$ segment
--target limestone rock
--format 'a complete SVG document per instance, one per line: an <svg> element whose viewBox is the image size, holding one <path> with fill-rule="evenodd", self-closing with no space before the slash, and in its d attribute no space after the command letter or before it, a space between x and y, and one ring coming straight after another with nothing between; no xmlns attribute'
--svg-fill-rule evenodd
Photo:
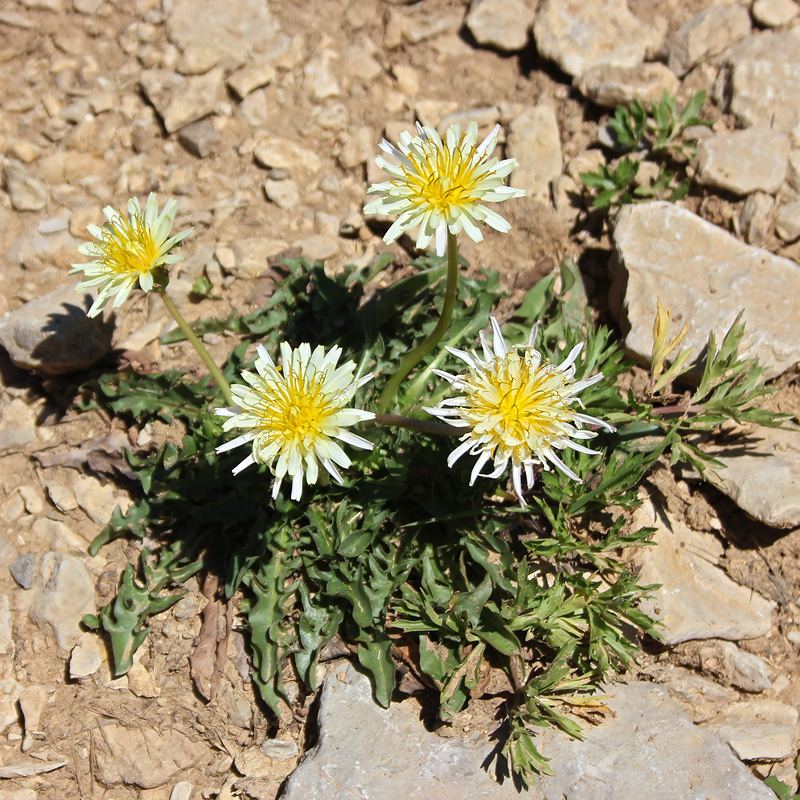
<svg viewBox="0 0 800 800"><path fill-rule="evenodd" d="M716 135L702 141L698 147L698 179L700 183L727 191L737 195L745 195L755 191L761 191L771 194L778 191L786 175L791 144L788 135L772 130L768 125L757 125L726 135Z"/></svg>
<svg viewBox="0 0 800 800"><path fill-rule="evenodd" d="M525 110L511 121L507 148L507 156L518 159L519 165L510 175L510 186L525 189L527 196L541 203L549 203L551 194L550 184L562 172L562 154L559 130L554 110L550 106L540 105Z"/></svg>
<svg viewBox="0 0 800 800"><path fill-rule="evenodd" d="M775 201L771 195L761 192L755 192L747 197L739 216L739 224L741 233L748 244L759 246L763 245L769 233Z"/></svg>
<svg viewBox="0 0 800 800"><path fill-rule="evenodd" d="M703 727L717 732L722 740L728 743L738 757L744 760L779 760L789 757L793 752L794 731L798 716L798 712L796 708L774 700L755 700L735 703L726 711L703 725Z"/></svg>
<svg viewBox="0 0 800 800"><path fill-rule="evenodd" d="M727 708L734 697L733 691L717 682L686 668L673 666L667 663L660 664L656 663L646 667L643 671L647 678L665 688L672 699L676 700L690 719L695 723L707 721L715 717Z"/></svg>
<svg viewBox="0 0 800 800"><path fill-rule="evenodd" d="M737 447L735 452L726 452L724 447L709 451L727 467L718 471L716 481L720 489L748 514L761 522L775 528L793 528L800 525L800 432L757 426L749 432L746 450Z"/></svg>
<svg viewBox="0 0 800 800"><path fill-rule="evenodd" d="M225 68L237 67L244 63L255 48L262 45L266 35L274 31L275 27L268 10L267 4L259 0L238 0L235 4L225 0L204 0L200 14L196 0L172 0L167 6L167 30L170 41L184 51L188 48L204 48L216 54L218 63Z"/></svg>
<svg viewBox="0 0 800 800"><path fill-rule="evenodd" d="M590 69L574 82L583 96L603 107L614 108L619 105L630 106L634 100L638 100L647 108L659 102L666 91L675 96L679 87L679 80L667 66L658 62L638 64L632 67L622 67L603 64Z"/></svg>
<svg viewBox="0 0 800 800"><path fill-rule="evenodd" d="M201 120L182 127L178 135L178 139L188 152L199 158L205 158L218 152L221 142L220 134L208 120Z"/></svg>
<svg viewBox="0 0 800 800"><path fill-rule="evenodd" d="M8 727L19 720L18 702L23 690L23 685L12 678L0 679L0 734L4 733Z"/></svg>
<svg viewBox="0 0 800 800"><path fill-rule="evenodd" d="M775 230L778 236L785 242L793 242L800 238L800 201L794 201L780 206L775 218Z"/></svg>
<svg viewBox="0 0 800 800"><path fill-rule="evenodd" d="M529 794L542 800L610 800L625 797L647 797L651 800L675 800L679 798L735 798L742 800L775 800L770 790L749 773L714 733L695 726L663 689L649 684L618 684L604 690L611 713L600 725L584 727L585 741L573 740L550 728L537 734L536 746L549 761L555 776L540 776ZM470 741L440 738L426 732L413 705L406 701L381 710L372 700L369 681L349 665L335 665L324 684L319 715L319 742L289 777L281 800L321 797L331 800L404 797L413 800L516 800L522 797L510 779L499 783L481 766L494 745L479 737Z"/></svg>
<svg viewBox="0 0 800 800"><path fill-rule="evenodd" d="M784 25L791 21L798 13L798 4L792 0L755 0L752 5L751 12L755 21L759 24L765 27L776 27Z"/></svg>
<svg viewBox="0 0 800 800"><path fill-rule="evenodd" d="M22 163L13 159L7 159L3 167L3 183L8 193L13 207L19 211L34 211L43 209L47 201L47 191L41 182L29 173Z"/></svg>
<svg viewBox="0 0 800 800"><path fill-rule="evenodd" d="M45 555L42 564L42 574L46 582L29 611L29 616L36 624L52 632L61 650L67 651L78 642L82 632L79 625L84 614L95 612L94 599L94 584L82 560L74 556L58 553Z"/></svg>
<svg viewBox="0 0 800 800"><path fill-rule="evenodd" d="M0 656L5 656L8 660L9 664L13 658L15 649L13 637L11 611L9 596L6 594L0 594Z"/></svg>
<svg viewBox="0 0 800 800"><path fill-rule="evenodd" d="M800 289L800 267L794 262L742 243L726 232L686 210L666 201L624 207L618 215L613 233L616 256L613 260L610 302L626 335L626 348L644 363L648 363L652 349L652 329L657 295L665 307L672 309L673 321L678 331L684 320L690 320L690 329L681 347L690 347L698 355L706 345L709 331L714 329L719 343L738 313L742 311L746 329L741 349L742 357L757 357L769 370L767 377L776 377L800 359L800 352L796 332L800 327L800 309L794 301Z"/></svg>
<svg viewBox="0 0 800 800"><path fill-rule="evenodd" d="M202 119L218 111L224 98L223 74L221 69L215 68L204 75L185 77L165 69L145 70L141 75L140 82L143 90L161 118L168 133L173 133L184 126Z"/></svg>
<svg viewBox="0 0 800 800"><path fill-rule="evenodd" d="M291 140L271 137L261 141L255 148L253 154L256 161L259 165L268 169L278 169L285 170L290 173L318 173L322 167L321 159L312 151L302 147Z"/></svg>
<svg viewBox="0 0 800 800"><path fill-rule="evenodd" d="M31 301L0 319L0 343L7 351L13 363L18 367L55 375L78 371L91 366L111 351L111 329L100 317L88 318L86 312L92 302L88 294L81 298L74 293L74 284L66 284L43 296Z"/></svg>
<svg viewBox="0 0 800 800"><path fill-rule="evenodd" d="M770 125L774 130L788 132L800 122L800 38L789 32L766 31L746 37L724 54L724 66L721 83L728 88L730 99L729 108L742 126L761 124Z"/></svg>
<svg viewBox="0 0 800 800"><path fill-rule="evenodd" d="M529 32L535 16L535 5L523 0L479 0L473 3L465 19L465 24L477 43L483 46L492 47L504 52L517 52L525 48L528 42Z"/></svg>
<svg viewBox="0 0 800 800"><path fill-rule="evenodd" d="M657 529L654 539L656 546L641 549L634 561L640 568L639 581L641 585L662 584L640 605L643 611L664 625L661 631L664 642L670 644L696 639L715 638L733 640L756 638L765 635L770 629L773 604L750 590L736 584L711 562L720 555L715 539L694 532L679 520L665 521L662 513L649 499L633 514L636 527L653 527Z"/></svg>
<svg viewBox="0 0 800 800"><path fill-rule="evenodd" d="M254 91L272 82L276 74L274 66L267 60L261 59L249 63L228 77L227 82L228 87L232 90L239 100L243 99Z"/></svg>
<svg viewBox="0 0 800 800"><path fill-rule="evenodd" d="M562 70L573 77L582 75L592 68L602 64L624 67L634 67L642 62L649 50L657 46L661 37L657 31L638 20L630 11L625 0L544 0L538 10L534 25L534 34L539 54L556 62Z"/></svg>
<svg viewBox="0 0 800 800"><path fill-rule="evenodd" d="M699 63L721 52L749 34L751 29L750 15L743 6L734 4L725 6L713 6L698 13L681 26L670 39L668 43L668 65L677 75L682 76Z"/></svg>
<svg viewBox="0 0 800 800"><path fill-rule="evenodd" d="M36 430L36 415L29 405L19 398L15 398L2 408L2 416L0 416L0 452L18 450L35 441L37 437ZM2 331L0 327L0 343L2 343Z"/></svg>
<svg viewBox="0 0 800 800"><path fill-rule="evenodd" d="M743 651L734 643L727 641L711 641L703 644L699 651L700 662L704 672L720 676L725 680L735 686L749 692L761 692L771 688L770 669L764 660L754 654Z"/></svg>
<svg viewBox="0 0 800 800"><path fill-rule="evenodd" d="M107 788L121 783L138 786L143 789L152 789L163 785L173 778L182 770L198 764L210 752L207 748L174 728L166 728L163 733L143 727L132 728L114 722L96 727L92 730L92 741L94 748L95 778Z"/></svg>
<svg viewBox="0 0 800 800"><path fill-rule="evenodd" d="M102 640L97 634L85 632L80 637L72 651L69 662L69 672L71 680L81 680L97 672L105 656L105 648Z"/></svg>

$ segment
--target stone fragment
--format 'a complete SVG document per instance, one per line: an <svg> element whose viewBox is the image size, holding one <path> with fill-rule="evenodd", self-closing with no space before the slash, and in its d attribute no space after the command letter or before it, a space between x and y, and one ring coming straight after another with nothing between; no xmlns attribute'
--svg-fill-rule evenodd
<svg viewBox="0 0 800 800"><path fill-rule="evenodd" d="M500 110L495 106L488 106L484 107L462 109L452 112L445 113L440 119L437 127L441 131L446 131L451 125L456 124L460 125L462 131L466 131L470 122L475 122L478 126L480 132L486 131L486 134L500 120Z"/></svg>
<svg viewBox="0 0 800 800"><path fill-rule="evenodd" d="M721 461L726 468L719 470L715 481L720 489L750 516L771 527L783 529L794 528L800 525L800 433L793 430L780 430L755 425L748 433L747 449L735 448L736 452L726 452L726 448L715 448L710 451L713 456Z"/></svg>
<svg viewBox="0 0 800 800"><path fill-rule="evenodd" d="M525 48L528 42L529 32L535 17L535 5L521 0L479 0L473 3L465 19L465 24L477 43L483 46L494 48L503 52L517 52Z"/></svg>
<svg viewBox="0 0 800 800"><path fill-rule="evenodd" d="M271 137L261 141L255 148L253 154L256 161L260 166L269 169L281 169L291 173L318 173L322 167L321 159L312 151L302 147L291 140Z"/></svg>
<svg viewBox="0 0 800 800"><path fill-rule="evenodd" d="M128 671L127 676L128 686L131 692L139 697L148 698L157 697L159 693L155 686L152 674L144 665L139 662L135 662Z"/></svg>
<svg viewBox="0 0 800 800"><path fill-rule="evenodd" d="M126 727L114 722L95 727L92 731L95 778L107 788L121 783L151 789L162 786L175 777L180 771L196 765L210 754L207 748L176 729L168 727L162 732L144 727Z"/></svg>
<svg viewBox="0 0 800 800"><path fill-rule="evenodd" d="M273 81L276 73L274 66L267 60L262 59L247 64L227 78L227 85L240 101L256 90L267 85Z"/></svg>
<svg viewBox="0 0 800 800"><path fill-rule="evenodd" d="M97 672L105 656L105 650L102 640L97 634L86 632L81 634L80 638L71 653L69 663L69 675L72 680L80 680L90 676Z"/></svg>
<svg viewBox="0 0 800 800"><path fill-rule="evenodd" d="M536 734L536 747L549 760L554 776L538 776L533 794L542 800L604 800L645 797L651 800L675 800L679 798L736 798L740 800L774 800L773 793L745 768L715 734L694 725L662 687L641 683L609 686L602 693L612 712L598 725L584 727L585 741L573 740L550 728ZM311 797L324 797L328 800L357 800L368 797L400 797L417 800L519 800L520 795L512 780L496 782L482 765L495 745L480 736L470 740L437 737L424 730L417 708L407 701L382 710L373 701L368 680L349 665L335 665L324 683L319 714L319 742L289 777L281 800L304 800Z"/></svg>
<svg viewBox="0 0 800 800"><path fill-rule="evenodd" d="M190 800L193 784L188 781L179 781L173 788L169 800Z"/></svg>
<svg viewBox="0 0 800 800"><path fill-rule="evenodd" d="M288 245L284 240L273 240L262 237L252 237L236 240L230 244L232 259L231 270L248 277L258 277L267 267L269 258L278 254L287 249Z"/></svg>
<svg viewBox="0 0 800 800"><path fill-rule="evenodd" d="M6 537L0 534L0 567L8 567L18 555L18 550L8 541Z"/></svg>
<svg viewBox="0 0 800 800"><path fill-rule="evenodd" d="M301 240L296 243L300 248L304 256L310 260L315 261L324 261L336 255L339 251L338 239L334 236L323 234L314 234Z"/></svg>
<svg viewBox="0 0 800 800"><path fill-rule="evenodd" d="M21 748L23 752L28 752L36 739L45 739L44 735L41 730L41 717L48 699L48 691L42 686L27 686L22 692L19 699L19 703L24 725L24 738Z"/></svg>
<svg viewBox="0 0 800 800"><path fill-rule="evenodd" d="M778 236L787 243L796 241L800 236L800 201L793 201L793 202L781 205L779 208L775 218L775 229Z"/></svg>
<svg viewBox="0 0 800 800"><path fill-rule="evenodd" d="M295 758L298 754L298 748L296 742L292 739L267 739L261 744L260 748L268 757L276 759L288 759Z"/></svg>
<svg viewBox="0 0 800 800"><path fill-rule="evenodd" d="M666 645L696 639L715 638L733 640L757 638L769 632L774 604L752 591L736 584L720 569L711 562L721 556L721 546L711 537L696 533L679 520L664 521L663 512L647 499L634 514L634 526L639 527L654 527L657 531L653 539L657 546L642 549L635 557L635 563L640 567L639 580L641 585L660 584L660 588L653 591L650 597L641 602L641 609L664 625L660 632Z"/></svg>
<svg viewBox="0 0 800 800"><path fill-rule="evenodd" d="M668 67L658 62L642 63L632 67L623 67L601 64L589 70L574 81L582 95L600 106L614 108L619 105L629 106L636 99L647 108L659 102L665 91L674 96L677 92L680 84L678 79Z"/></svg>
<svg viewBox="0 0 800 800"><path fill-rule="evenodd" d="M80 240L64 229L46 234L39 231L38 225L29 227L20 234L12 244L6 254L7 261L20 264L28 270L37 271L49 268L67 268L74 262L82 257L76 251Z"/></svg>
<svg viewBox="0 0 800 800"><path fill-rule="evenodd" d="M725 52L720 85L725 86L729 95L729 108L741 126L746 127L757 124L768 124L776 131L790 132L800 121L800 38L789 32L764 31L747 37Z"/></svg>
<svg viewBox="0 0 800 800"><path fill-rule="evenodd" d="M55 375L78 371L92 366L112 349L111 328L103 322L102 317L88 318L86 312L91 303L91 295L77 296L74 291L74 284L65 284L51 292L27 303L15 311L7 314L0 321L0 343L7 351L13 363L18 367Z"/></svg>
<svg viewBox="0 0 800 800"><path fill-rule="evenodd" d="M29 612L31 620L54 635L60 650L67 651L76 644L82 633L79 624L84 615L94 612L94 584L82 560L74 556L58 553L48 553L42 561L42 573L45 583Z"/></svg>
<svg viewBox="0 0 800 800"><path fill-rule="evenodd" d="M207 120L201 120L185 126L178 132L178 140L189 153L199 158L205 158L218 152L221 145L221 138L219 133L213 125Z"/></svg>
<svg viewBox="0 0 800 800"><path fill-rule="evenodd" d="M740 759L751 761L767 760L776 761L789 757L793 752L794 731L798 716L798 709L775 700L756 700L736 703L723 713L701 726L716 732L722 740L728 744Z"/></svg>
<svg viewBox="0 0 800 800"><path fill-rule="evenodd" d="M2 408L2 415L0 419L0 453L7 451L17 451L36 440L36 415L29 405L19 398L15 398ZM0 323L0 343L2 343L2 328Z"/></svg>
<svg viewBox="0 0 800 800"><path fill-rule="evenodd" d="M262 46L264 41L275 28L266 3L261 0L237 0L236 4L225 0L203 0L202 13L198 13L197 0L172 0L165 8L167 12L167 31L170 41L183 51L190 47L202 47L216 54L218 63L228 71L246 62L255 48Z"/></svg>
<svg viewBox="0 0 800 800"><path fill-rule="evenodd" d="M265 195L268 199L280 208L288 210L296 207L300 199L300 194L295 181L291 180L268 180L263 183Z"/></svg>
<svg viewBox="0 0 800 800"><path fill-rule="evenodd" d="M704 722L715 717L729 706L734 696L732 690L716 682L693 671L668 664L652 664L642 671L650 680L664 687L672 698L680 704L684 711L694 723Z"/></svg>
<svg viewBox="0 0 800 800"><path fill-rule="evenodd" d="M184 126L202 119L220 110L224 97L223 88L223 71L219 68L214 68L204 75L185 77L166 69L155 69L142 71L140 82L143 90L161 118L168 133L173 133Z"/></svg>
<svg viewBox="0 0 800 800"><path fill-rule="evenodd" d="M704 672L721 676L733 685L746 691L753 692L765 691L771 687L770 672L768 665L760 658L754 654L745 652L732 642L719 640L704 643L699 651L700 662Z"/></svg>
<svg viewBox="0 0 800 800"><path fill-rule="evenodd" d="M735 5L713 6L700 12L688 20L672 35L667 44L668 50L668 66L677 75L682 76L702 61L720 53L749 34L751 29L750 15L743 6Z"/></svg>
<svg viewBox="0 0 800 800"><path fill-rule="evenodd" d="M304 67L305 88L314 100L322 100L333 97L338 97L341 93L341 89L333 68L333 64L337 59L337 54L327 48L309 60Z"/></svg>
<svg viewBox="0 0 800 800"><path fill-rule="evenodd" d="M24 589L32 589L38 574L39 565L37 556L32 553L24 553L16 558L8 568L17 583Z"/></svg>
<svg viewBox="0 0 800 800"><path fill-rule="evenodd" d="M13 159L6 159L3 168L3 185L8 193L13 208L19 211L34 211L43 209L47 202L47 191L42 183L30 174L22 163Z"/></svg>
<svg viewBox="0 0 800 800"><path fill-rule="evenodd" d="M0 656L4 656L8 659L8 663L11 663L15 649L13 637L10 601L8 594L0 594Z"/></svg>
<svg viewBox="0 0 800 800"><path fill-rule="evenodd" d="M740 213L739 220L740 231L747 243L756 246L762 246L769 233L775 201L771 195L761 192L755 192L747 197Z"/></svg>
<svg viewBox="0 0 800 800"><path fill-rule="evenodd" d="M222 689L218 693L217 697L220 707L226 713L231 724L246 730L251 730L253 716L251 704L246 698L238 695L230 683L226 682Z"/></svg>
<svg viewBox="0 0 800 800"><path fill-rule="evenodd" d="M716 135L701 141L698 147L698 182L739 195L745 195L755 191L761 191L772 194L779 189L786 175L791 144L788 135L772 130L768 125L755 125L749 128L726 135Z"/></svg>
<svg viewBox="0 0 800 800"><path fill-rule="evenodd" d="M549 203L551 194L551 182L562 172L562 155L559 129L554 110L547 105L539 105L525 110L511 121L506 151L508 156L517 159L519 165L510 175L510 186L525 189L527 196L541 203Z"/></svg>
<svg viewBox="0 0 800 800"><path fill-rule="evenodd" d="M103 0L73 0L73 7L76 12L86 15L91 15L95 14L102 4Z"/></svg>
<svg viewBox="0 0 800 800"><path fill-rule="evenodd" d="M544 0L538 10L534 25L534 33L538 54L556 62L563 71L574 77L582 75L592 68L602 64L624 67L634 67L643 61L648 51L658 46L661 37L659 32L638 20L630 11L625 0Z"/></svg>
<svg viewBox="0 0 800 800"><path fill-rule="evenodd" d="M275 756L268 755L262 748L256 747L252 747L236 755L234 761L235 767L241 774L251 778L265 778L271 776L274 770L274 763ZM297 748L295 743L292 741L283 743L286 745L294 745L294 754L278 756L278 758L294 758L297 754Z"/></svg>
<svg viewBox="0 0 800 800"><path fill-rule="evenodd" d="M18 700L22 693L24 685L11 678L0 679L0 734L4 733L8 727L15 723L19 720L18 704Z"/></svg>
<svg viewBox="0 0 800 800"><path fill-rule="evenodd" d="M257 90L245 97L238 107L242 116L249 126L256 128L264 126L268 119L268 109L266 93L262 90Z"/></svg>
<svg viewBox="0 0 800 800"><path fill-rule="evenodd" d="M75 475L69 483L78 504L96 524L103 526L108 522L115 506L121 504L123 511L127 510L130 501L125 495L121 495L112 483L104 483L94 476Z"/></svg>
<svg viewBox="0 0 800 800"><path fill-rule="evenodd" d="M759 24L765 27L778 27L788 23L798 14L798 4L792 0L754 0L751 10L754 20Z"/></svg>
<svg viewBox="0 0 800 800"><path fill-rule="evenodd" d="M741 357L757 357L768 370L767 377L776 377L800 359L796 332L800 326L800 309L794 301L800 289L800 267L793 261L742 243L726 232L686 210L665 201L623 207L618 216L613 233L616 254L612 262L611 305L626 335L625 347L644 363L649 362L653 344L652 333L656 296L671 313L677 331L686 319L690 321L690 330L681 346L691 348L697 356L706 345L709 331L714 330L719 344L740 310L747 326L740 350Z"/></svg>

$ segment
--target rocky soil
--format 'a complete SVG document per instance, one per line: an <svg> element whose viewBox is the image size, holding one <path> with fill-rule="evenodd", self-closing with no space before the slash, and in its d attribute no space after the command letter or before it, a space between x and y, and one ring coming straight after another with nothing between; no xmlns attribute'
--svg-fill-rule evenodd
<svg viewBox="0 0 800 800"><path fill-rule="evenodd" d="M156 425L132 430L96 411L80 413L60 399L93 371L127 361L152 369L203 369L188 346L158 343L171 324L164 309L135 294L115 319L88 323L67 272L88 222L102 223L101 209L153 191L178 199L176 230L195 226L170 287L189 320L260 307L275 285L268 259L289 252L323 260L330 272L392 250L399 268L413 256L413 240L383 244L384 222L362 216L366 187L380 177L372 162L382 135L394 140L417 119L441 129L456 121L502 126L504 151L521 163L511 180L529 194L501 209L514 227L506 236L487 230L485 243L461 242L470 265L500 270L511 303L566 255L576 259L598 316L618 327L631 353L647 361L657 294L699 349L711 328L721 335L741 309L748 327L747 352L762 358L778 388L772 407L799 415L800 173L800 8L794 0L420 0L4 0L0 8L0 346L0 755L0 800L193 800L197 798L518 797L510 781L495 783L479 765L491 748L493 701L474 703L453 728L427 733L418 719L428 714L413 698L372 719L372 705L348 718L368 691L344 662L331 660L321 702L298 693L294 714L275 724L255 699L244 638L234 630L216 698L205 704L193 689L189 668L206 600L197 581L178 605L153 620L153 632L128 676L112 680L104 646L78 622L113 598L122 567L138 558L138 542L117 541L91 558L86 549L116 503L127 503L123 480L108 479L123 447L149 448L178 432ZM800 685L800 433L753 430L751 449L719 452L727 467L716 489L661 468L652 476L638 522L658 527L658 546L636 556L645 583L662 583L648 610L665 623L664 646L651 645L629 687L614 690L613 716L580 746L553 735L541 746L558 773L529 796L569 798L770 798L756 776L774 773L791 783ZM614 220L590 210L578 176L618 157L599 143L609 110L621 102L658 100L666 88L684 103L693 91L707 90L713 124L690 167L693 188L679 204L657 203L627 208ZM222 335L206 337L211 353L222 359L234 341ZM200 275L215 287L204 300L190 293Z"/></svg>

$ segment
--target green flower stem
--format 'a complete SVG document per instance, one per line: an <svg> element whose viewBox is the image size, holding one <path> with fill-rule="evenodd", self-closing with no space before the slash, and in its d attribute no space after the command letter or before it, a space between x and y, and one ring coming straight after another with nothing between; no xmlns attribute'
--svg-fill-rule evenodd
<svg viewBox="0 0 800 800"><path fill-rule="evenodd" d="M387 413L401 383L418 363L433 350L440 341L449 327L455 302L458 278L458 256L456 235L448 232L447 253L447 277L443 307L438 323L428 338L409 353L401 363L397 371L391 378L381 393L378 404L378 410L382 416Z"/></svg>
<svg viewBox="0 0 800 800"><path fill-rule="evenodd" d="M199 355L212 377L217 383L228 405L232 406L236 405L233 399L230 386L217 365L183 316L165 291L159 291L159 295L181 330Z"/></svg>
<svg viewBox="0 0 800 800"><path fill-rule="evenodd" d="M375 415L373 420L374 424L404 428L432 434L458 436L462 434L465 430L444 423L417 419L394 414L382 414L380 413Z"/></svg>

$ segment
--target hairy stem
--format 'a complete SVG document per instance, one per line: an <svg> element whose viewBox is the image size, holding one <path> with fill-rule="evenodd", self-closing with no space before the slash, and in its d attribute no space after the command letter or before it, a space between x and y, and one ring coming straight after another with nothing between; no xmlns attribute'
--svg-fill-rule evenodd
<svg viewBox="0 0 800 800"><path fill-rule="evenodd" d="M449 327L455 302L458 277L458 256L456 235L448 232L447 253L447 277L443 307L438 323L430 335L404 358L398 369L389 381L379 397L378 409L381 414L386 414L390 408L400 385L410 372L423 358L429 354L440 341Z"/></svg>
<svg viewBox="0 0 800 800"><path fill-rule="evenodd" d="M217 383L229 407L235 405L231 392L230 386L217 365L172 300L164 291L160 291L159 295L181 330L194 348L209 371L210 375Z"/></svg>
<svg viewBox="0 0 800 800"><path fill-rule="evenodd" d="M457 436L462 434L464 430L444 423L417 419L395 414L384 414L380 413L375 415L373 422L379 425L392 426L416 430L426 433L445 435L453 435Z"/></svg>

